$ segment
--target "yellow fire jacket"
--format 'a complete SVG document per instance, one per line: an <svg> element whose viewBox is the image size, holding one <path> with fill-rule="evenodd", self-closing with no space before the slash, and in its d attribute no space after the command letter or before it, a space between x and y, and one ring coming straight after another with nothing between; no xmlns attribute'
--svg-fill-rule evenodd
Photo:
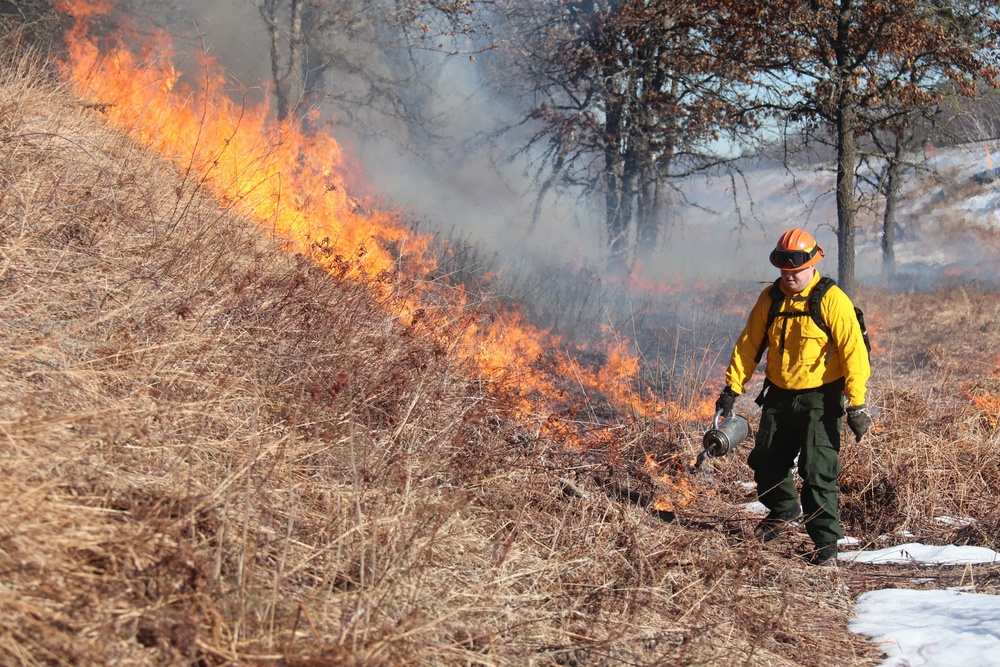
<svg viewBox="0 0 1000 667"><path fill-rule="evenodd" d="M845 394L849 406L864 404L866 397L866 385L870 375L869 358L851 299L835 284L827 292L820 305L821 314L831 332L829 336L809 316L789 317L777 316L766 333L769 337L765 375L776 386L792 390L815 388L845 377ZM742 394L757 365L755 358L763 340L770 306L769 286L760 295L735 346L726 375L726 382L733 391ZM790 294L782 283L781 288L785 295L782 312L808 312L808 296L819 280L821 275L816 271L809 285L800 294Z"/></svg>

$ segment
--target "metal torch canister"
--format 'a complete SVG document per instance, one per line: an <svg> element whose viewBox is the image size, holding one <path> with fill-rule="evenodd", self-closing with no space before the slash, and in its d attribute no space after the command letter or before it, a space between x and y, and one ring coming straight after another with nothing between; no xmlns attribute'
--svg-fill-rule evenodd
<svg viewBox="0 0 1000 667"><path fill-rule="evenodd" d="M725 455L734 448L749 435L749 424L746 418L734 412L727 418L720 421L723 411L719 410L715 415L712 426L703 436L703 450L707 456L712 458Z"/></svg>

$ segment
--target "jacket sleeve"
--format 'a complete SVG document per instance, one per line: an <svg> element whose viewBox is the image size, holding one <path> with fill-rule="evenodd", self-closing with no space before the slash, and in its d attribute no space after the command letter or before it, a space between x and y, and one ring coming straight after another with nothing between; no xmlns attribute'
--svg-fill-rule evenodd
<svg viewBox="0 0 1000 667"><path fill-rule="evenodd" d="M771 301L768 287L762 292L750 313L743 331L737 341L732 354L726 374L726 382L729 387L738 394L743 394L745 386L752 376L758 363L755 359L766 334L767 317Z"/></svg>
<svg viewBox="0 0 1000 667"><path fill-rule="evenodd" d="M870 367L869 354L864 342L863 335L854 310L854 304L847 295L838 286L834 286L823 302L823 316L830 329L833 343L839 353L844 367L845 379L845 387L844 392L849 406L862 405L866 400L867 383L870 376Z"/></svg>

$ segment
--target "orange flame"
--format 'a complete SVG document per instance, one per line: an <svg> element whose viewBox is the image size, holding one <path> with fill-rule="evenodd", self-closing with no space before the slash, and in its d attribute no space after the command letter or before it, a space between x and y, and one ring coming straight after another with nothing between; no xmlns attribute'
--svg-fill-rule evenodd
<svg viewBox="0 0 1000 667"><path fill-rule="evenodd" d="M884 319L881 313L875 312L865 314L865 322L871 344L871 353L874 355L882 355L888 352L881 343L884 339L883 334L885 330L884 323Z"/></svg>
<svg viewBox="0 0 1000 667"><path fill-rule="evenodd" d="M1000 425L1000 386L998 386L996 378L1000 377L1000 354L994 358L993 366L988 377L982 377L964 391L964 397L971 402L973 411L978 413L983 423L988 424L990 428L995 429Z"/></svg>
<svg viewBox="0 0 1000 667"><path fill-rule="evenodd" d="M174 68L169 38L163 33L135 53L120 42L106 45L90 37L90 22L111 9L111 0L59 0L58 8L77 20L67 40L68 57L60 69L77 94L103 112L106 122L168 159L181 174L210 190L222 205L242 213L279 239L289 251L305 254L339 278L363 282L382 292L383 300L407 326L428 315L432 302L443 321L464 323L461 335L449 337L455 351L474 366L479 374L513 396L519 416L537 418L541 431L574 446L587 446L599 420L587 417L586 406L592 402L611 403L617 411L633 418L711 419L707 405L683 408L638 388L641 364L632 343L605 329L605 364L591 369L561 347L560 339L532 325L517 309L497 309L490 317L468 321L466 293L460 288L424 279L437 268L431 237L411 232L396 213L367 206L353 194L361 190L359 170L331 136L302 130L296 123L273 121L268 99L256 104L233 101L221 66L204 54L200 62L203 79L197 90Z"/></svg>
<svg viewBox="0 0 1000 667"><path fill-rule="evenodd" d="M654 500L653 509L663 512L670 512L695 501L703 489L693 482L691 476L678 470L664 469L652 453L646 453L646 467L665 491Z"/></svg>
<svg viewBox="0 0 1000 667"><path fill-rule="evenodd" d="M659 294L678 294L703 291L708 287L705 283L699 280L686 285L679 282L669 282L658 281L648 278L645 274L645 268L642 262L637 260L633 265L628 280L629 286L635 291ZM695 300L701 300L696 295Z"/></svg>

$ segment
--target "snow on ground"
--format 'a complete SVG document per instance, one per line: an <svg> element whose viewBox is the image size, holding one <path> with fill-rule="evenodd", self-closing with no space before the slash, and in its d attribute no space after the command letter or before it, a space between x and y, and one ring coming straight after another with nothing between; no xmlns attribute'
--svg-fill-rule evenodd
<svg viewBox="0 0 1000 667"><path fill-rule="evenodd" d="M860 594L848 630L868 637L888 656L878 667L1000 667L1000 596L974 593L961 589L950 588L943 590L883 589ZM1000 563L1000 553L988 548L956 545L934 546L914 542L876 550L841 551L838 558L846 566L855 563L891 566L895 565L962 566ZM768 510L757 501L741 505L748 514L763 516ZM963 525L972 520L938 516L937 521L948 524ZM842 549L857 545L858 541L849 537L840 542Z"/></svg>
<svg viewBox="0 0 1000 667"><path fill-rule="evenodd" d="M851 631L867 636L890 656L880 665L884 667L980 667L1000 665L1000 596L967 593L953 590L916 590L888 589L862 594L855 607L855 620L848 626Z"/></svg>
<svg viewBox="0 0 1000 667"><path fill-rule="evenodd" d="M964 565L972 563L994 563L999 561L997 552L984 547L947 545L943 546L933 546L916 543L907 544L871 551L842 552L839 557L842 561L883 564L892 563L917 563L947 565Z"/></svg>
<svg viewBox="0 0 1000 667"><path fill-rule="evenodd" d="M847 628L853 632L866 636L889 656L879 667L977 667L1000 666L1000 596L971 593L958 589L928 590L883 589L860 594L854 609L854 617ZM840 553L840 560L870 563L921 563L929 565L964 565L1000 562L1000 554L990 549L968 546L934 546L913 543L879 550Z"/></svg>

